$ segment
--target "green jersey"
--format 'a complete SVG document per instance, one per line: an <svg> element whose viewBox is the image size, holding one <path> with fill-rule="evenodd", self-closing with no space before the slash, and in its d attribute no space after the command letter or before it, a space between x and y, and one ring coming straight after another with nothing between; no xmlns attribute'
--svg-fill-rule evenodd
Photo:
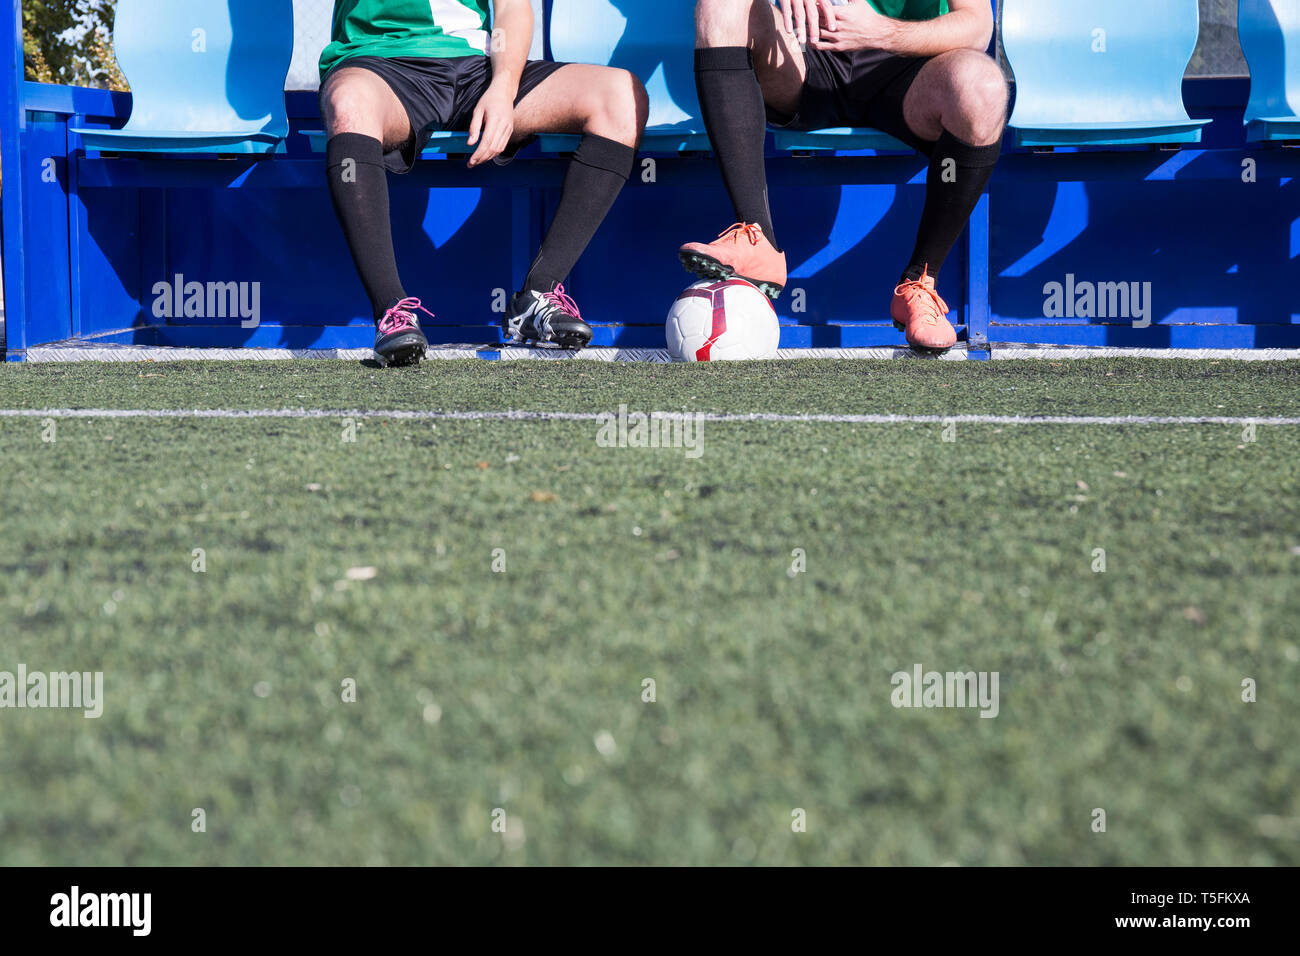
<svg viewBox="0 0 1300 956"><path fill-rule="evenodd" d="M331 43L324 49L320 62L322 76L344 59L358 56L451 58L485 54L488 46L489 0L335 0Z"/></svg>
<svg viewBox="0 0 1300 956"><path fill-rule="evenodd" d="M867 0L877 11L886 16L899 20L920 21L930 20L949 12L947 0Z"/></svg>

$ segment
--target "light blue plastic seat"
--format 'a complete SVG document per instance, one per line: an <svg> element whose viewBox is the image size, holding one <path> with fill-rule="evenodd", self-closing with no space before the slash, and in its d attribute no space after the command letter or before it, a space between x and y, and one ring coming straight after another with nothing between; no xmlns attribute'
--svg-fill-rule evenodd
<svg viewBox="0 0 1300 956"><path fill-rule="evenodd" d="M642 149L652 152L708 151L711 147L698 104L694 78L695 0L554 0L550 20L550 48L555 60L606 65L626 69L642 79L649 95L650 109ZM543 151L564 152L576 148L578 137L546 134L540 138Z"/></svg>
<svg viewBox="0 0 1300 956"><path fill-rule="evenodd" d="M292 0L118 0L114 32L116 58L132 90L132 113L122 130L75 129L86 149L115 152L155 152L211 154L254 154L280 151L289 128L283 91L293 52L294 33Z"/></svg>
<svg viewBox="0 0 1300 956"><path fill-rule="evenodd" d="M1241 44L1251 69L1251 94L1245 117L1248 141L1300 141L1300 46L1300 0L1240 0L1238 24Z"/></svg>
<svg viewBox="0 0 1300 956"><path fill-rule="evenodd" d="M1190 119L1181 96L1184 73L1196 47L1199 31L1199 0L1004 0L1001 25L1002 44L1016 80L1016 106L1010 122L1020 146L1067 146L1199 143L1206 120Z"/></svg>
<svg viewBox="0 0 1300 956"><path fill-rule="evenodd" d="M453 155L463 155L472 154L476 147L468 147L468 133L449 131L433 131L421 155L430 156L442 154ZM324 153L327 148L328 137L324 130L304 130L301 134L308 139L312 153Z"/></svg>
<svg viewBox="0 0 1300 956"><path fill-rule="evenodd" d="M774 144L778 150L795 151L848 151L867 150L913 152L912 147L883 132L869 128L843 127L800 132L801 131L778 130L774 132Z"/></svg>

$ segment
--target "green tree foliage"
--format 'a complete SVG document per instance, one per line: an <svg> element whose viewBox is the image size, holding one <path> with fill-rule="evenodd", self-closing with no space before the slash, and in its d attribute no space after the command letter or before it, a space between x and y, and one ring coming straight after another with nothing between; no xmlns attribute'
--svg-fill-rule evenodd
<svg viewBox="0 0 1300 956"><path fill-rule="evenodd" d="M25 56L25 72L27 79L42 82L126 89L126 84L112 53L111 32L116 0L24 0L22 9Z"/></svg>

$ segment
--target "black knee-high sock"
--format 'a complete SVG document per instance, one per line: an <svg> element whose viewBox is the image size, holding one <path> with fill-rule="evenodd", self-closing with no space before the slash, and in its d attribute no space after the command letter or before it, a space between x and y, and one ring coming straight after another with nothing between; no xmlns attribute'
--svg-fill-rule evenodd
<svg viewBox="0 0 1300 956"><path fill-rule="evenodd" d="M327 173L331 198L361 280L370 300L376 320L405 295L398 273L392 236L387 175L382 144L374 138L355 133L342 133L331 138L327 144Z"/></svg>
<svg viewBox="0 0 1300 956"><path fill-rule="evenodd" d="M762 93L755 73L751 51L744 47L717 47L695 50L696 84L705 125L722 170L722 174L739 222L759 224L768 240L777 248L770 210L765 170L764 147L766 112Z"/></svg>
<svg viewBox="0 0 1300 956"><path fill-rule="evenodd" d="M1001 142L987 146L973 146L944 131L931 152L927 181L927 193L916 245L903 279L917 279L926 267L931 276L937 275L948 255L958 240L990 179L1001 150Z"/></svg>
<svg viewBox="0 0 1300 956"><path fill-rule="evenodd" d="M525 281L524 291L549 292L564 281L594 236L631 174L635 159L635 150L631 147L594 134L585 134L568 167L559 205L536 258Z"/></svg>

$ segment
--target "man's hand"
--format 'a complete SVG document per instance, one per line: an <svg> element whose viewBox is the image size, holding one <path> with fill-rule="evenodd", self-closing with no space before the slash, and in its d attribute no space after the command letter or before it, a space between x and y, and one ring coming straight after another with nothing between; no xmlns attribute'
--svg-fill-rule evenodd
<svg viewBox="0 0 1300 956"><path fill-rule="evenodd" d="M811 38L810 44L814 49L839 52L862 49L887 49L896 26L895 21L877 12L868 2L854 2L839 8L836 31Z"/></svg>
<svg viewBox="0 0 1300 956"><path fill-rule="evenodd" d="M478 145L468 164L471 168L491 160L500 155L509 145L514 129L514 104L515 92L509 88L513 85L501 78L493 80L475 107L469 130L468 146Z"/></svg>
<svg viewBox="0 0 1300 956"><path fill-rule="evenodd" d="M822 31L834 32L837 28L837 17L835 6L828 0L778 0L784 19L785 31L796 38L801 45L821 39Z"/></svg>

